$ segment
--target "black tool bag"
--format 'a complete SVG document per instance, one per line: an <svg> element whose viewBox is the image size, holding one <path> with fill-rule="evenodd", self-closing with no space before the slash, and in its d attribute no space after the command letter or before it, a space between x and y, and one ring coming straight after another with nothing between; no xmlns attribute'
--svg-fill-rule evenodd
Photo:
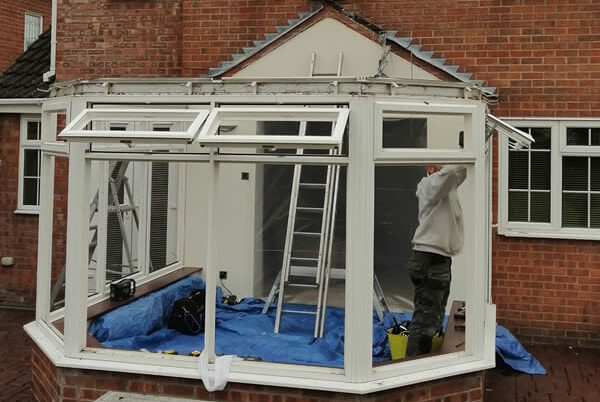
<svg viewBox="0 0 600 402"><path fill-rule="evenodd" d="M205 308L205 289L196 289L187 297L176 300L168 323L168 328L174 329L184 334L193 335L200 333L204 331Z"/></svg>

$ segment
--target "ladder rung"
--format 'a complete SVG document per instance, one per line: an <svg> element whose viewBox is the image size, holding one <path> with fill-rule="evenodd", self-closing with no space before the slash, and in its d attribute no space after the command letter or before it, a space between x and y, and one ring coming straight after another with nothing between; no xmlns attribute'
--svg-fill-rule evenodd
<svg viewBox="0 0 600 402"><path fill-rule="evenodd" d="M288 313L305 314L312 315L316 315L316 312L313 311L297 310L282 309L282 312Z"/></svg>
<svg viewBox="0 0 600 402"><path fill-rule="evenodd" d="M90 225L89 228L90 232L92 230L96 230L98 229L98 225Z"/></svg>
<svg viewBox="0 0 600 402"><path fill-rule="evenodd" d="M299 257L291 256L290 258L295 261L300 262L318 262L318 258Z"/></svg>
<svg viewBox="0 0 600 402"><path fill-rule="evenodd" d="M326 183L299 183L300 187L318 189L323 189L326 187Z"/></svg>
<svg viewBox="0 0 600 402"><path fill-rule="evenodd" d="M289 282L285 285L292 287L311 288L317 288L318 286L319 285L313 284L294 283L289 283Z"/></svg>
<svg viewBox="0 0 600 402"><path fill-rule="evenodd" d="M295 230L294 235L300 236L311 237L320 237L322 233L318 232L300 232L296 231Z"/></svg>
<svg viewBox="0 0 600 402"><path fill-rule="evenodd" d="M109 206L108 208L108 212L123 211L127 212L128 211L133 211L135 210L135 206L125 205L120 205L118 206Z"/></svg>
<svg viewBox="0 0 600 402"><path fill-rule="evenodd" d="M320 207L297 207L297 210L301 212L315 213L319 213L323 212L324 209Z"/></svg>

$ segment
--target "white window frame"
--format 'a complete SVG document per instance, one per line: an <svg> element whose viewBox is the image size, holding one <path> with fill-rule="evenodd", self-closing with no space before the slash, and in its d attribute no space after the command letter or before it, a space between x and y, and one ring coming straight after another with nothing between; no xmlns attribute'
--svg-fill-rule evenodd
<svg viewBox="0 0 600 402"><path fill-rule="evenodd" d="M372 367L372 328L363 324L372 320L372 293L364 291L364 284L373 281L373 207L374 167L379 164L387 164L399 158L374 157L374 147L369 135L379 123L373 110L378 97L328 96L328 104L350 104L348 119L352 133L349 137L349 157L287 155L283 156L198 154L113 153L107 152L87 153L87 143L70 142L69 188L84 187L89 178L91 161L117 159L148 160L166 160L208 163L213 178L208 185L213 186L218 162L263 162L268 158L277 163L332 163L348 165L347 212L347 226L365 228L347 233L346 319L345 324L344 369L247 361L235 358L227 380L234 382L286 386L363 394L488 368L494 365L495 308L485 296L487 291L484 272L473 279L482 286L475 286L467 300L471 306L466 336L477 341L469 342L466 351L425 358L387 366ZM197 360L183 356L169 356L110 349L90 349L85 346L86 322L84 285L87 279L77 262L87 258L87 244L81 240L88 231L89 197L75 194L69 200L68 242L70 253L67 257L67 285L70 290L65 309L66 314L64 342L48 336L46 327L37 322L30 324L26 329L57 366L85 369L99 369L192 378L199 378ZM487 174L484 161L484 104L480 101L463 101L459 99L452 103L462 113L473 117L469 125L471 131L483 133L472 147L470 155L465 153L431 152L420 158L403 158L400 163L411 164L431 162L432 158L455 163L470 163L475 165L474 182L485 199L484 185ZM322 103L324 97L307 95L264 96L259 101L308 105ZM214 296L214 286L217 281L217 268L208 258L204 268L208 299ZM214 350L214 328L206 328L206 350ZM476 238L485 244L487 225L478 225ZM205 321L214 323L214 305L208 303ZM231 95L205 97L216 103L233 100ZM257 102L256 96L237 96L236 102ZM485 246L476 256L487 267ZM477 213L484 214L484 208L478 202ZM72 98L74 105L83 103L82 99ZM182 97L179 101L189 101L189 97ZM164 101L158 95L153 101ZM207 227L208 234L215 228ZM209 250L215 245L207 244Z"/></svg>
<svg viewBox="0 0 600 402"><path fill-rule="evenodd" d="M27 11L26 13L25 11L24 22L24 50L28 50L27 49L32 43L36 41L39 36L43 31L43 17L41 14ZM31 38L31 43L26 43L28 42L27 31L28 26L27 25L27 19L28 17L35 18L39 18L39 31L35 38Z"/></svg>
<svg viewBox="0 0 600 402"><path fill-rule="evenodd" d="M112 142L130 144L164 144L191 143L208 115L208 111L203 109L135 109L125 107L113 109L86 108L71 121L59 135L60 139L87 143L92 142L108 143ZM110 127L86 129L87 124L95 121L102 122L113 122L117 125L119 121L153 122L162 123L166 121L191 123L187 130L163 132L159 131L128 129L124 131L111 131Z"/></svg>
<svg viewBox="0 0 600 402"><path fill-rule="evenodd" d="M548 119L534 118L511 118L505 120L514 126L537 128L546 127L551 129L551 211L549 223L533 222L508 222L508 167L509 159L507 143L500 141L499 154L498 234L512 237L532 237L566 239L600 240L600 229L588 228L561 228L562 212L562 156L587 156L596 157L600 156L600 146L566 146L566 133L567 127L584 127L595 128L600 127L600 120L586 119L552 118Z"/></svg>
<svg viewBox="0 0 600 402"><path fill-rule="evenodd" d="M22 115L20 121L20 135L18 179L18 206L14 213L21 214L38 214L40 209L39 205L41 196L40 191L42 172L41 159L41 118L38 116L34 116ZM23 195L24 191L24 160L25 150L34 150L38 151L38 199L36 205L24 205ZM29 122L35 122L39 124L39 140L27 140L27 127Z"/></svg>
<svg viewBox="0 0 600 402"><path fill-rule="evenodd" d="M197 138L197 142L202 146L210 146L214 147L223 146L248 147L267 146L283 148L328 149L341 148L343 136L348 119L349 109L345 108L316 108L268 107L234 107L222 106L213 108ZM320 121L333 122L335 126L331 136L316 136L306 135L302 136L280 135L219 135L218 131L223 121L227 119L249 121Z"/></svg>

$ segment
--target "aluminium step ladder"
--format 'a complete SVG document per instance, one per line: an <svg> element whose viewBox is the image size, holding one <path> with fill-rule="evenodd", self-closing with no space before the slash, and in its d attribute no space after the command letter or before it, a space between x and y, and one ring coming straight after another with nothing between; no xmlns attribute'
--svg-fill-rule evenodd
<svg viewBox="0 0 600 402"><path fill-rule="evenodd" d="M282 268L277 277L270 292L267 302L263 308L263 314L267 311L277 297L277 306L274 332L278 334L283 313L307 314L315 315L314 337L322 336L324 323L326 299L331 267L331 254L333 242L333 234L339 177L339 166L320 166L322 181L307 181L302 166L298 164L294 166L294 171ZM290 287L315 289L316 295L316 310L296 310L284 307L285 290ZM322 205L300 205L299 201L303 194L320 192L323 196ZM318 247L310 255L298 245L307 239L318 240ZM306 227L302 218L311 216L319 218L313 221L313 226L316 221L320 227L319 231ZM329 155L337 155L339 150L331 150ZM307 284L305 279L310 278ZM302 149L297 152L302 154ZM312 167L313 171L318 168Z"/></svg>
<svg viewBox="0 0 600 402"><path fill-rule="evenodd" d="M136 207L133 202L133 195L126 172L129 165L129 161L110 161L109 168L110 173L108 181L108 199L107 214L116 214L123 245L129 269L133 267L135 262L132 255L126 228L124 214L127 212L131 212L135 225L139 230L139 220ZM89 228L91 235L89 242L88 252L88 270L96 270L93 268L89 268L89 265L92 261L98 242L98 224L92 224L94 217L98 211L99 191L97 191L90 205ZM64 288L65 278L65 266L63 266L51 293L50 306L56 306L65 301L63 300L56 302L59 292ZM127 195L128 203L122 204L119 199L119 190L122 186ZM110 271L114 274L122 274L122 272Z"/></svg>

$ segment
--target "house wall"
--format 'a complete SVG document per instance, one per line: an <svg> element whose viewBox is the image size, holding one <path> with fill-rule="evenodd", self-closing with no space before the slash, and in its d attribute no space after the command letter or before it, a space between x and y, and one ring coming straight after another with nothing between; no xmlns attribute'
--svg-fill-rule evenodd
<svg viewBox="0 0 600 402"><path fill-rule="evenodd" d="M228 401L309 402L345 401L354 402L397 401L415 401L430 402L443 400L448 401L481 402L483 397L484 372L478 372L390 390L364 395L351 394L233 383L229 383L223 391L207 392L203 386L201 380L149 376L111 372L57 368L51 363L37 346L33 346L32 361L33 379L32 386L35 402L80 402L94 401L109 391L115 391L139 393L206 400Z"/></svg>
<svg viewBox="0 0 600 402"><path fill-rule="evenodd" d="M37 215L29 215L15 214L18 204L18 189L20 114L1 114L0 119L0 255L14 257L14 266L0 266L0 304L9 304L33 306L35 298L37 241L38 223Z"/></svg>
<svg viewBox="0 0 600 402"><path fill-rule="evenodd" d="M26 307L33 307L35 303L35 296L37 261L38 214L30 214L14 213L18 208L19 150L19 142L21 116L17 114L0 114L0 256L9 256L14 258L14 264L10 266L0 266L0 306L4 305ZM53 283L57 278L64 263L65 256L67 193L68 168L66 159L55 162L55 182L53 254Z"/></svg>
<svg viewBox="0 0 600 402"><path fill-rule="evenodd" d="M484 80L486 85L498 87L499 101L492 111L502 117L592 117L600 115L600 35L600 3L588 0L542 1L483 0L479 1L448 0L441 10L439 1L383 1L344 0L336 3L384 29L397 30L399 37L409 36L439 57ZM59 7L57 76L59 80L113 76L121 77L199 75L248 46L291 18L297 18L299 11L309 11L309 2L305 0L249 3L244 0L218 1L166 0L158 2L119 2L99 0L82 4L74 0L64 0ZM497 304L498 321L528 341L557 343L574 342L580 345L600 346L598 307L600 284L595 256L600 250L598 242L507 238L494 235L493 282L493 301ZM551 261L552 273L538 269Z"/></svg>
<svg viewBox="0 0 600 402"><path fill-rule="evenodd" d="M43 15L43 27L42 32L50 26L51 20L51 0L3 0L0 9L0 36L2 39L0 42L0 73L6 70L24 50L24 28L25 12L37 13Z"/></svg>

